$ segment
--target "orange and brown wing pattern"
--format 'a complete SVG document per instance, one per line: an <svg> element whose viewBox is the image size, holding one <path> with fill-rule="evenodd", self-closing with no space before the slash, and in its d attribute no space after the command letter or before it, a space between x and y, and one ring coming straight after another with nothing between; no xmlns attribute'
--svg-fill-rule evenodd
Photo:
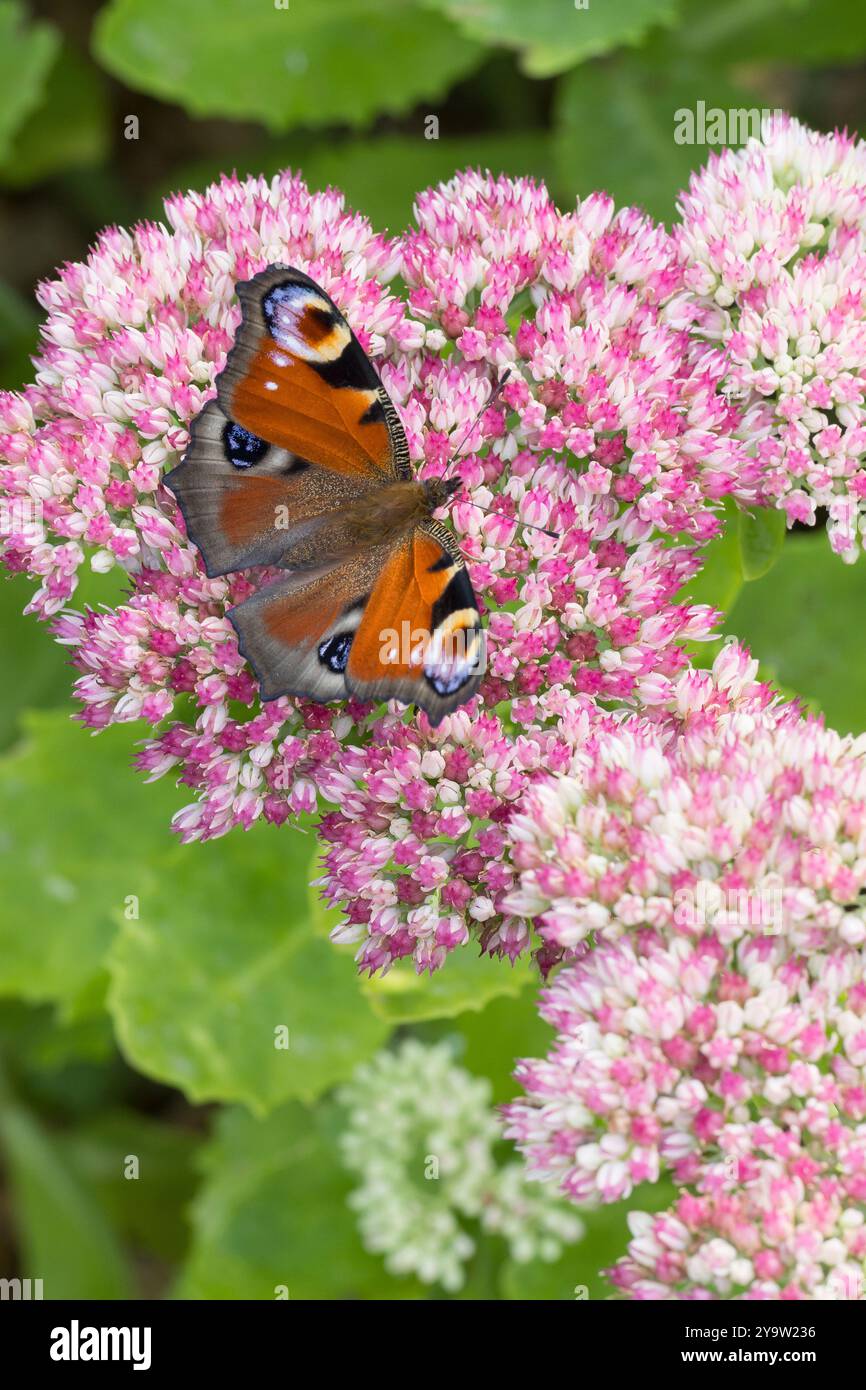
<svg viewBox="0 0 866 1390"><path fill-rule="evenodd" d="M356 476L410 477L407 442L396 411L371 364L341 312L325 292L300 270L273 266L236 287L242 308L242 321L235 343L217 383L220 404L228 416L253 434L325 468Z"/></svg>
<svg viewBox="0 0 866 1390"><path fill-rule="evenodd" d="M432 521L418 527L407 541L394 549L380 571L348 653L346 679L349 689L361 699L397 699L423 708L434 724L471 697L482 679L485 666L485 640L476 599L464 563L448 530Z"/></svg>
<svg viewBox="0 0 866 1390"><path fill-rule="evenodd" d="M286 579L258 592L231 612L241 649L258 676L264 700L288 693L326 702L353 694L372 700L396 699L422 707L434 723L472 696L483 675L485 648L477 601L452 535L436 522L416 520L430 503L420 485L412 483L405 435L393 406L342 314L320 287L300 271L274 266L237 287L243 314L235 345L217 382L217 394L192 424L190 449L165 480L180 502L191 539L199 547L211 576L259 565L280 565L290 571Z"/></svg>
<svg viewBox="0 0 866 1390"><path fill-rule="evenodd" d="M209 401L192 425L190 445L182 462L163 479L179 501L189 536L199 549L210 577L260 565L309 564L314 557L327 558L332 516L356 502L370 487L370 481L311 466L306 460L255 435L227 417L217 401Z"/></svg>
<svg viewBox="0 0 866 1390"><path fill-rule="evenodd" d="M325 702L349 696L345 672L350 650L362 618L367 598L390 551L388 546L381 546L333 565L324 565L316 570L298 570L267 586L230 611L229 616L238 634L240 652L248 660L258 679L264 701L288 694Z"/></svg>
<svg viewBox="0 0 866 1390"><path fill-rule="evenodd" d="M423 708L434 724L472 696L484 673L485 645L475 598L464 566L448 532L431 521L398 546L383 544L336 564L309 571L299 570L264 588L229 613L238 634L240 650L256 672L264 700L290 694L324 702L355 695L364 700L397 700Z"/></svg>

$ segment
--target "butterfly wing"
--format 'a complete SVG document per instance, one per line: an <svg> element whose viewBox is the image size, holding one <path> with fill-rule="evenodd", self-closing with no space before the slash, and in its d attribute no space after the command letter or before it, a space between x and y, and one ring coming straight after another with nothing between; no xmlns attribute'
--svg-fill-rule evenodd
<svg viewBox="0 0 866 1390"><path fill-rule="evenodd" d="M418 527L406 542L394 548L381 568L348 653L345 678L351 692L363 700L395 699L422 707L434 724L473 695L484 675L486 647L477 601L463 560L451 534L441 525L431 520Z"/></svg>
<svg viewBox="0 0 866 1390"><path fill-rule="evenodd" d="M163 479L181 505L189 535L202 554L209 575L214 576L256 565L310 563L309 543L315 533L321 559L327 559L328 520L370 490L410 475L407 441L397 413L366 354L333 301L308 276L292 268L271 267L237 287L243 315L235 343L217 380L217 401L208 403L192 424L190 445L181 464ZM308 550L302 557L294 553L300 544Z"/></svg>
<svg viewBox="0 0 866 1390"><path fill-rule="evenodd" d="M354 695L363 700L384 701L392 698L423 708L434 724L475 693L484 671L485 644L475 597L462 559L446 529L430 521L402 543L380 545L341 564L313 572L294 572L285 580L269 585L231 611L241 651L258 675L263 700L289 694L325 702Z"/></svg>
<svg viewBox="0 0 866 1390"><path fill-rule="evenodd" d="M267 585L228 614L238 634L240 652L254 669L264 701L286 694L325 702L349 696L345 672L351 644L358 629L369 594L391 548L383 545L334 565L325 565L316 570L294 571L285 579Z"/></svg>
<svg viewBox="0 0 866 1390"><path fill-rule="evenodd" d="M201 553L208 575L213 577L253 566L286 563L301 549L316 543L334 513L356 501L369 487L369 483L322 469L250 432L226 416L217 401L209 401L191 426L191 444L182 462L162 479L178 500L189 535Z"/></svg>
<svg viewBox="0 0 866 1390"><path fill-rule="evenodd" d="M411 477L405 434L395 410L372 365L343 315L325 292L300 270L273 266L236 287L242 310L242 322L218 384L219 403L228 417L273 444L340 473L381 480Z"/></svg>

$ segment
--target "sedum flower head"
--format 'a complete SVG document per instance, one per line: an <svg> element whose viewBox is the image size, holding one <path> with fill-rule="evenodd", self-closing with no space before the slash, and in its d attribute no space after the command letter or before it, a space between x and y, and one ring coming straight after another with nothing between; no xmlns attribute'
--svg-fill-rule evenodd
<svg viewBox="0 0 866 1390"><path fill-rule="evenodd" d="M490 716L473 720L466 711L451 717L449 734L426 743L418 730L406 726L346 758L331 793L341 809L324 817L319 833L334 846L325 854L323 884L329 900L346 912L346 923L334 933L341 940L358 942L362 967L374 970L410 953L419 967L440 965L449 951L477 932L485 950L514 959L533 945L533 927L541 933L541 963L546 969L589 930L596 908L575 928L575 917L583 910L569 898L556 902L556 922L530 871L549 857L554 878L561 860L556 838L562 812L555 794L546 792L550 775L581 780L599 747L623 750L619 730L652 748L655 760L676 731L688 730L696 748L711 744L717 724L730 710L761 712L774 698L769 688L755 680L757 665L742 648L731 644L723 649L710 671L685 670L674 679L648 673L638 688L644 716L636 721L603 712L591 698L559 691L537 701L534 716L524 729L513 727L527 707L522 701L513 703L510 721Z"/></svg>
<svg viewBox="0 0 866 1390"><path fill-rule="evenodd" d="M699 547L718 531L717 506L723 495L754 501L758 472L731 428L737 415L719 392L721 364L695 361L687 331L673 324L666 309L685 288L672 237L644 216L596 195L562 213L539 183L468 173L418 196L415 226L400 240L379 236L332 191L316 194L287 172L272 180L226 178L203 192L168 199L165 223L105 231L88 257L39 289L46 317L34 385L0 398L0 484L5 564L40 581L32 609L48 619L81 673L76 688L88 728L140 720L151 727L138 763L149 776L175 775L195 798L175 818L185 841L331 806L326 882L331 899L345 904L367 968L411 953L420 969L440 964L448 950L476 931L495 948L519 949L503 924L502 895L511 883L494 866L481 883L477 859L496 861L502 824L527 780L596 698L616 706L663 708L687 663L685 643L711 633L713 610L680 601L678 593L700 565ZM187 445L189 422L212 393L239 320L233 285L273 261L301 265L334 296L374 359L402 418L416 470L437 477L458 445L465 495L449 512L489 616L490 666L480 696L433 732L423 716L347 703L325 707L287 697L263 706L225 613L263 578L254 574L208 580L161 476ZM82 612L71 607L80 568L122 568L131 586L123 602ZM441 849L446 836L465 854L449 886ZM498 404L472 424L506 367L513 373ZM405 302L387 288L398 272L408 289ZM40 511L40 527L24 525L30 507ZM555 540L520 523L553 528ZM398 875L384 867L404 854Z"/></svg>
<svg viewBox="0 0 866 1390"><path fill-rule="evenodd" d="M712 156L705 169L694 175L680 206L682 221L675 234L684 263L688 290L670 310L676 323L691 322L708 347L698 360L725 359L725 390L743 411L738 432L761 469L763 496L784 511L789 523L815 524L817 508L827 509L827 532L833 550L849 562L857 559L866 528L866 145L843 134L820 135L790 118L766 120L762 140L750 140L743 149Z"/></svg>
<svg viewBox="0 0 866 1390"><path fill-rule="evenodd" d="M491 1105L491 1085L455 1064L449 1044L426 1045L410 1039L394 1051L384 1051L359 1069L339 1097L349 1113L341 1141L346 1164L361 1179L349 1202L357 1213L365 1247L384 1256L387 1269L394 1274L413 1273L425 1283L438 1283L451 1292L460 1288L476 1244L466 1225L476 1222L482 1231L503 1236L516 1260L557 1258L563 1245L580 1237L580 1220L552 1195L527 1186L520 1163L498 1166L493 1150L502 1132Z"/></svg>
<svg viewBox="0 0 866 1390"><path fill-rule="evenodd" d="M542 779L530 788L508 828L519 881L504 906L535 921L543 938L558 947L575 948L595 931L608 940L646 925L696 937L709 925L725 945L749 934L781 934L801 950L821 947L830 937L855 946L866 940L866 922L858 908L866 880L866 737L839 736L815 718L802 719L794 706L762 704L761 687L737 706L694 709L680 731L634 719L600 729L576 749L568 774ZM708 674L692 672L682 678L680 696L686 707L708 689ZM731 647L717 661L718 672L741 660Z"/></svg>
<svg viewBox="0 0 866 1390"><path fill-rule="evenodd" d="M507 1134L518 1142L532 1176L552 1183L578 1205L625 1199L638 1183L669 1175L683 1192L668 1214L635 1217L629 1254L611 1276L630 1297L861 1297L828 1288L847 1287L866 1250L860 1229L866 1184L866 739L841 736L754 691L729 708L694 708L678 729L633 719L597 731L576 753L570 775L548 778L531 789L511 826L520 878L514 909L534 915L543 935L574 952L542 997L541 1012L558 1033L547 1057L518 1064L525 1095L507 1108Z"/></svg>
<svg viewBox="0 0 866 1390"><path fill-rule="evenodd" d="M558 1033L546 1058L520 1062L516 1075L527 1095L507 1108L508 1134L517 1141L534 1176L553 1182L578 1204L625 1199L639 1182L656 1181L665 1170L679 1182L692 1182L716 1156L723 1126L761 1114L786 1127L801 1125L816 1137L833 1133L841 1125L852 1131L866 1119L866 957L862 949L842 946L802 955L784 937L751 936L727 945L711 930L696 941L644 929L627 938L600 944L559 974L542 999L541 1013Z"/></svg>
<svg viewBox="0 0 866 1390"><path fill-rule="evenodd" d="M866 1126L852 1131L838 1125L815 1136L807 1126L782 1128L764 1119L725 1127L718 1139L719 1158L705 1168L693 1192L684 1192L669 1211L653 1215L634 1211L627 1216L632 1236L627 1256L608 1272L615 1285L635 1300L862 1300L866 1272Z"/></svg>

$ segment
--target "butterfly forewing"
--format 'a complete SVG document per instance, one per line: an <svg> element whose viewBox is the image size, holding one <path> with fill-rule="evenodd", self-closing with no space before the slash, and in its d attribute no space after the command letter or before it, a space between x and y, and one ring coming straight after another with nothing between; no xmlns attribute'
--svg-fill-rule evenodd
<svg viewBox="0 0 866 1390"><path fill-rule="evenodd" d="M362 347L332 300L309 277L296 270L273 267L237 287L243 313L241 327L218 386L220 402L229 417L270 440L319 464L348 474L410 476L405 438L393 407Z"/></svg>

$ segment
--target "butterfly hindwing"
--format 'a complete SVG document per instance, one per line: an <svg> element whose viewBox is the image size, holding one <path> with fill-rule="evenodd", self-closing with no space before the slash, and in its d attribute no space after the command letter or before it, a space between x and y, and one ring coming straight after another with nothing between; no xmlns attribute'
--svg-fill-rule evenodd
<svg viewBox="0 0 866 1390"><path fill-rule="evenodd" d="M307 276L294 268L273 266L236 287L243 313L236 341L218 381L219 401L226 415L273 444L339 473L364 477L410 477L407 441L395 410L372 365L341 312L326 293Z"/></svg>
<svg viewBox="0 0 866 1390"><path fill-rule="evenodd" d="M241 650L257 674L264 700L287 694L325 702L355 694L361 700L383 701L394 698L423 708L435 724L474 693L483 675L485 644L475 597L464 565L446 529L431 521L399 544L384 544L334 567L291 574L287 579L269 585L231 611Z"/></svg>
<svg viewBox="0 0 866 1390"><path fill-rule="evenodd" d="M350 647L362 618L367 597L386 558L383 546L340 563L315 570L293 571L286 579L269 584L228 614L238 634L240 652L247 658L259 681L262 697L265 701L286 694L324 702L348 696L345 673Z"/></svg>
<svg viewBox="0 0 866 1390"><path fill-rule="evenodd" d="M163 479L178 500L190 535L202 554L208 574L212 577L254 566L288 563L302 550L307 557L334 513L356 501L369 487L367 480L349 478L315 466L229 420L216 401L210 401L192 424L191 442L183 461Z"/></svg>
<svg viewBox="0 0 866 1390"><path fill-rule="evenodd" d="M463 560L449 531L431 520L417 528L405 542L394 548L380 571L349 652L346 673L348 688L362 700L383 700L393 698L422 707L434 724L471 696L481 682L485 661L485 641L476 598Z"/></svg>

